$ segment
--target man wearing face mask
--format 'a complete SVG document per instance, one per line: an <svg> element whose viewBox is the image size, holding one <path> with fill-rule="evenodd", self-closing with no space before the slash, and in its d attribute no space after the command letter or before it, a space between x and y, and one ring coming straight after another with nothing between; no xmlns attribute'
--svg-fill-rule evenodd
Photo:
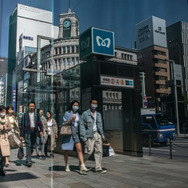
<svg viewBox="0 0 188 188"><path fill-rule="evenodd" d="M96 100L91 100L90 103L90 109L89 109L82 114L81 122L80 127L80 136L83 141L84 141L85 145L85 154L90 155L94 152L95 162L95 172L98 172L104 174L108 171L102 169L102 140L104 141L105 139L103 131L102 118L100 113L96 111L96 110L98 103Z"/></svg>
<svg viewBox="0 0 188 188"><path fill-rule="evenodd" d="M11 131L12 127L9 120L5 115L6 110L4 106L2 104L0 107L0 176L5 176L4 168L5 164L5 157L11 156L10 155L10 147L8 139L8 131Z"/></svg>
<svg viewBox="0 0 188 188"><path fill-rule="evenodd" d="M42 123L40 117L38 113L35 113L35 104L34 102L30 102L29 105L29 112L25 113L22 119L21 123L20 138L21 140L25 139L26 147L26 165L29 167L33 166L32 165L31 156L33 152L34 146L36 142L36 136L38 136L42 137L43 135L43 128Z"/></svg>

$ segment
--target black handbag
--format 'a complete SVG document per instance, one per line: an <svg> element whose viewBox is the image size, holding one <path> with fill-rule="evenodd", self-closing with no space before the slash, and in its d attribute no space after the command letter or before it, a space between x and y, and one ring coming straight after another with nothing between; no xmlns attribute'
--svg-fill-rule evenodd
<svg viewBox="0 0 188 188"><path fill-rule="evenodd" d="M17 158L21 160L22 158L23 160L24 154L24 148L23 147L19 147L18 151Z"/></svg>

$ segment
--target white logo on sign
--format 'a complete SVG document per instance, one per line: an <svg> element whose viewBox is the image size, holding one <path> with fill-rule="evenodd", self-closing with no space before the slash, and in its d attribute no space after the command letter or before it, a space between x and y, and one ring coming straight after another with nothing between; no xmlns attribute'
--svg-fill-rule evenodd
<svg viewBox="0 0 188 188"><path fill-rule="evenodd" d="M97 45L100 46L106 47L109 48L111 43L111 42L110 38L107 38L103 40L100 36L96 36Z"/></svg>

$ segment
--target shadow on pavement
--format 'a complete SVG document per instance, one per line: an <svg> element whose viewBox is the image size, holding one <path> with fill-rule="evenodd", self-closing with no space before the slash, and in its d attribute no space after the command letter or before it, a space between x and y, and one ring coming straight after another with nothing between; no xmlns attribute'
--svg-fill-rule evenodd
<svg viewBox="0 0 188 188"><path fill-rule="evenodd" d="M7 175L3 177L1 175L0 180L0 182L7 182L12 181L10 182L15 181L25 180L34 179L38 178L38 177L30 173L24 172L25 173L21 173L7 174Z"/></svg>
<svg viewBox="0 0 188 188"><path fill-rule="evenodd" d="M65 171L65 166L54 166L52 167L47 168L49 169L49 171L53 170L51 171ZM79 166L70 165L69 167L70 167L71 172L74 172L80 174L80 170ZM90 171L94 171L95 170L91 170L93 169L87 166L88 169L90 169ZM86 175L87 173L88 172L84 173L81 175Z"/></svg>

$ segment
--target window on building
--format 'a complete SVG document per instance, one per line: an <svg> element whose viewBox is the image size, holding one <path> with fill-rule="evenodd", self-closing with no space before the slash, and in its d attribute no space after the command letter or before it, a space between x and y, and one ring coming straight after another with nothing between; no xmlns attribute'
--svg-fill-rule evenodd
<svg viewBox="0 0 188 188"><path fill-rule="evenodd" d="M67 65L70 66L70 58L67 58Z"/></svg>
<svg viewBox="0 0 188 188"><path fill-rule="evenodd" d="M157 50L154 50L152 51L153 55L161 55L166 56L166 52Z"/></svg>
<svg viewBox="0 0 188 188"><path fill-rule="evenodd" d="M63 57L63 63L64 69L66 66L65 57L64 59Z"/></svg>
<svg viewBox="0 0 188 188"><path fill-rule="evenodd" d="M74 53L74 46L71 46L72 50L72 53Z"/></svg>
<svg viewBox="0 0 188 188"><path fill-rule="evenodd" d="M167 72L167 69L165 68L155 67L155 71L158 72Z"/></svg>
<svg viewBox="0 0 188 188"><path fill-rule="evenodd" d="M57 59L55 59L55 65L54 69L58 69L57 64Z"/></svg>
<svg viewBox="0 0 188 188"><path fill-rule="evenodd" d="M50 57L50 52L46 52L46 56L47 58Z"/></svg>
<svg viewBox="0 0 188 188"><path fill-rule="evenodd" d="M59 54L58 53L58 49L56 47L55 49L55 55Z"/></svg>
<svg viewBox="0 0 188 188"><path fill-rule="evenodd" d="M61 51L61 47L59 47L59 54L63 53Z"/></svg>
<svg viewBox="0 0 188 188"><path fill-rule="evenodd" d="M79 51L79 47L77 45L76 47L76 53L80 52Z"/></svg>
<svg viewBox="0 0 188 188"><path fill-rule="evenodd" d="M79 61L77 56L76 59L76 65L79 64Z"/></svg>
<svg viewBox="0 0 188 188"><path fill-rule="evenodd" d="M70 46L67 46L67 53L70 53Z"/></svg>
<svg viewBox="0 0 188 188"><path fill-rule="evenodd" d="M75 59L76 58L72 57L72 64L74 67L75 63Z"/></svg>
<svg viewBox="0 0 188 188"><path fill-rule="evenodd" d="M163 76L156 76L155 79L158 80L167 80L167 77Z"/></svg>
<svg viewBox="0 0 188 188"><path fill-rule="evenodd" d="M59 61L59 69L61 69L61 59L57 60Z"/></svg>
<svg viewBox="0 0 188 188"><path fill-rule="evenodd" d="M167 86L165 85L160 85L162 84L158 85L157 83L156 88L157 89L167 89Z"/></svg>
<svg viewBox="0 0 188 188"><path fill-rule="evenodd" d="M66 53L66 49L64 45L63 50L63 54L65 54Z"/></svg>

